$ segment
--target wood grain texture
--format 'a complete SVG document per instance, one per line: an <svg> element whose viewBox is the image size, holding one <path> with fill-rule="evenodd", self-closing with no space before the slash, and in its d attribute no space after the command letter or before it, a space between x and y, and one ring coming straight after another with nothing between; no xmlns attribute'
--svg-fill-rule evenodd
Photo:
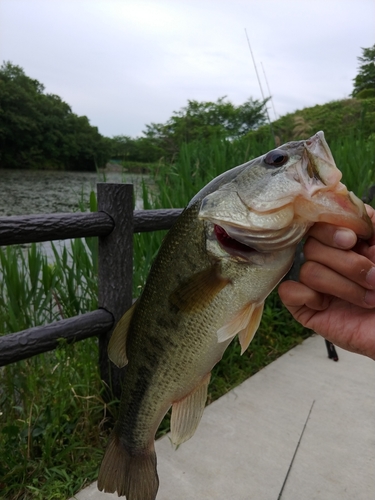
<svg viewBox="0 0 375 500"><path fill-rule="evenodd" d="M30 243L83 237L104 235L110 233L113 229L114 223L110 216L101 212L93 212L91 213L65 213L17 216L4 217L0 217L0 246L7 245Z"/></svg>
<svg viewBox="0 0 375 500"><path fill-rule="evenodd" d="M98 199L98 209L110 215L114 222L114 230L106 236L99 237L98 294L98 303L100 307L105 309L111 313L116 324L132 303L133 248L133 186L129 184L119 184L99 183L97 187ZM121 384L123 372L110 362L107 354L108 344L112 330L99 336L99 364L101 376L109 390L104 397L109 400L113 397L119 398L121 394Z"/></svg>
<svg viewBox="0 0 375 500"><path fill-rule="evenodd" d="M55 349L58 345L60 339L64 339L69 342L73 342L106 333L107 331L111 330L114 324L114 320L111 314L103 309L99 309L82 315L51 323L45 326L40 326L32 328L0 337L0 366L4 366L11 363L34 356L41 353Z"/></svg>

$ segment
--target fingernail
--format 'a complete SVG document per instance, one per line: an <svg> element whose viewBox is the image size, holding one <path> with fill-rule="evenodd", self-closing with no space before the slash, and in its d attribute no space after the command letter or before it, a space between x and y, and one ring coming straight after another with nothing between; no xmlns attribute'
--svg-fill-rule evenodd
<svg viewBox="0 0 375 500"><path fill-rule="evenodd" d="M364 299L365 303L371 306L375 306L375 290L371 290L371 291L368 290L365 295Z"/></svg>
<svg viewBox="0 0 375 500"><path fill-rule="evenodd" d="M372 267L368 273L367 273L366 277L366 281L370 286L375 287L375 267Z"/></svg>
<svg viewBox="0 0 375 500"><path fill-rule="evenodd" d="M346 249L353 247L356 244L357 238L356 234L352 231L348 229L338 229L334 234L333 239L337 246L341 248Z"/></svg>

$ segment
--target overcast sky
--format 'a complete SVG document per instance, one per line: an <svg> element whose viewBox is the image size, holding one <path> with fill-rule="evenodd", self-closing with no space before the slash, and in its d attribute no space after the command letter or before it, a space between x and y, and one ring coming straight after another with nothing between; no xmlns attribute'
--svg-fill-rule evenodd
<svg viewBox="0 0 375 500"><path fill-rule="evenodd" d="M59 95L79 115L84 115L106 136L122 135L139 136L147 123L163 123L176 111L187 104L188 98L200 101L214 100L225 95L238 106L248 98L262 99L246 36L247 31L265 95L269 93L263 72L264 67L276 112L281 115L309 106L347 97L351 92L358 65L357 57L362 54L361 47L371 47L375 42L375 0L63 0L0 0L0 59L21 66L28 75L44 84L46 92ZM273 109L270 105L270 118L274 119Z"/></svg>

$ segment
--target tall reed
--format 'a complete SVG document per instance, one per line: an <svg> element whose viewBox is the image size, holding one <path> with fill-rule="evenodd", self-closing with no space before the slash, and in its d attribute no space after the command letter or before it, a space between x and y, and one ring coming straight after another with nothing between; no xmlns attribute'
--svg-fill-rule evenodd
<svg viewBox="0 0 375 500"><path fill-rule="evenodd" d="M330 145L336 164L343 174L343 182L350 190L356 193L358 197L363 197L366 193L369 187L375 184L375 133L368 140L359 134L353 134L351 138L343 140L339 138L332 142Z"/></svg>

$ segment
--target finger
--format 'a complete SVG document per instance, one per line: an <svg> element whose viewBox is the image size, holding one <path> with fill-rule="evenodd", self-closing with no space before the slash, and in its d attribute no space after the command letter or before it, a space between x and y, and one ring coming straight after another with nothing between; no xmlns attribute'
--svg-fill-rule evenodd
<svg viewBox="0 0 375 500"><path fill-rule="evenodd" d="M365 308L371 308L375 307L375 290L366 288L351 280L328 267L318 262L308 261L301 267L300 276L300 281L310 288L320 293L332 295L350 303Z"/></svg>
<svg viewBox="0 0 375 500"><path fill-rule="evenodd" d="M330 301L329 297L319 293L299 282L285 281L279 285L278 292L281 299L285 306L297 321L307 328L314 328L312 322L316 314L324 314L324 311L329 307Z"/></svg>
<svg viewBox="0 0 375 500"><path fill-rule="evenodd" d="M329 306L329 301L326 296L310 288L303 283L287 280L280 284L278 290L279 295L282 301L289 311L293 314L303 306L305 306L315 311L325 310Z"/></svg>
<svg viewBox="0 0 375 500"><path fill-rule="evenodd" d="M373 245L371 245L368 241L358 240L357 244L354 246L352 250L359 254L363 255L364 256L368 259L374 264L375 264L375 240Z"/></svg>
<svg viewBox="0 0 375 500"><path fill-rule="evenodd" d="M375 209L372 207L368 205L365 205L365 207L370 218L373 224L374 228L374 234L368 241L369 244L373 246L375 246Z"/></svg>
<svg viewBox="0 0 375 500"><path fill-rule="evenodd" d="M314 224L307 234L308 236L312 236L317 240L330 246L337 248L346 249L350 249L355 245L357 241L357 237L354 231L346 228L339 228L331 224L323 223L318 222Z"/></svg>
<svg viewBox="0 0 375 500"><path fill-rule="evenodd" d="M371 220L375 223L375 209L369 205L365 204L365 207L368 214Z"/></svg>
<svg viewBox="0 0 375 500"><path fill-rule="evenodd" d="M304 254L307 261L313 261L321 264L331 269L364 288L370 290L375 288L375 267L371 261L365 256L355 251L348 250L344 251L323 244L310 236L304 247Z"/></svg>

